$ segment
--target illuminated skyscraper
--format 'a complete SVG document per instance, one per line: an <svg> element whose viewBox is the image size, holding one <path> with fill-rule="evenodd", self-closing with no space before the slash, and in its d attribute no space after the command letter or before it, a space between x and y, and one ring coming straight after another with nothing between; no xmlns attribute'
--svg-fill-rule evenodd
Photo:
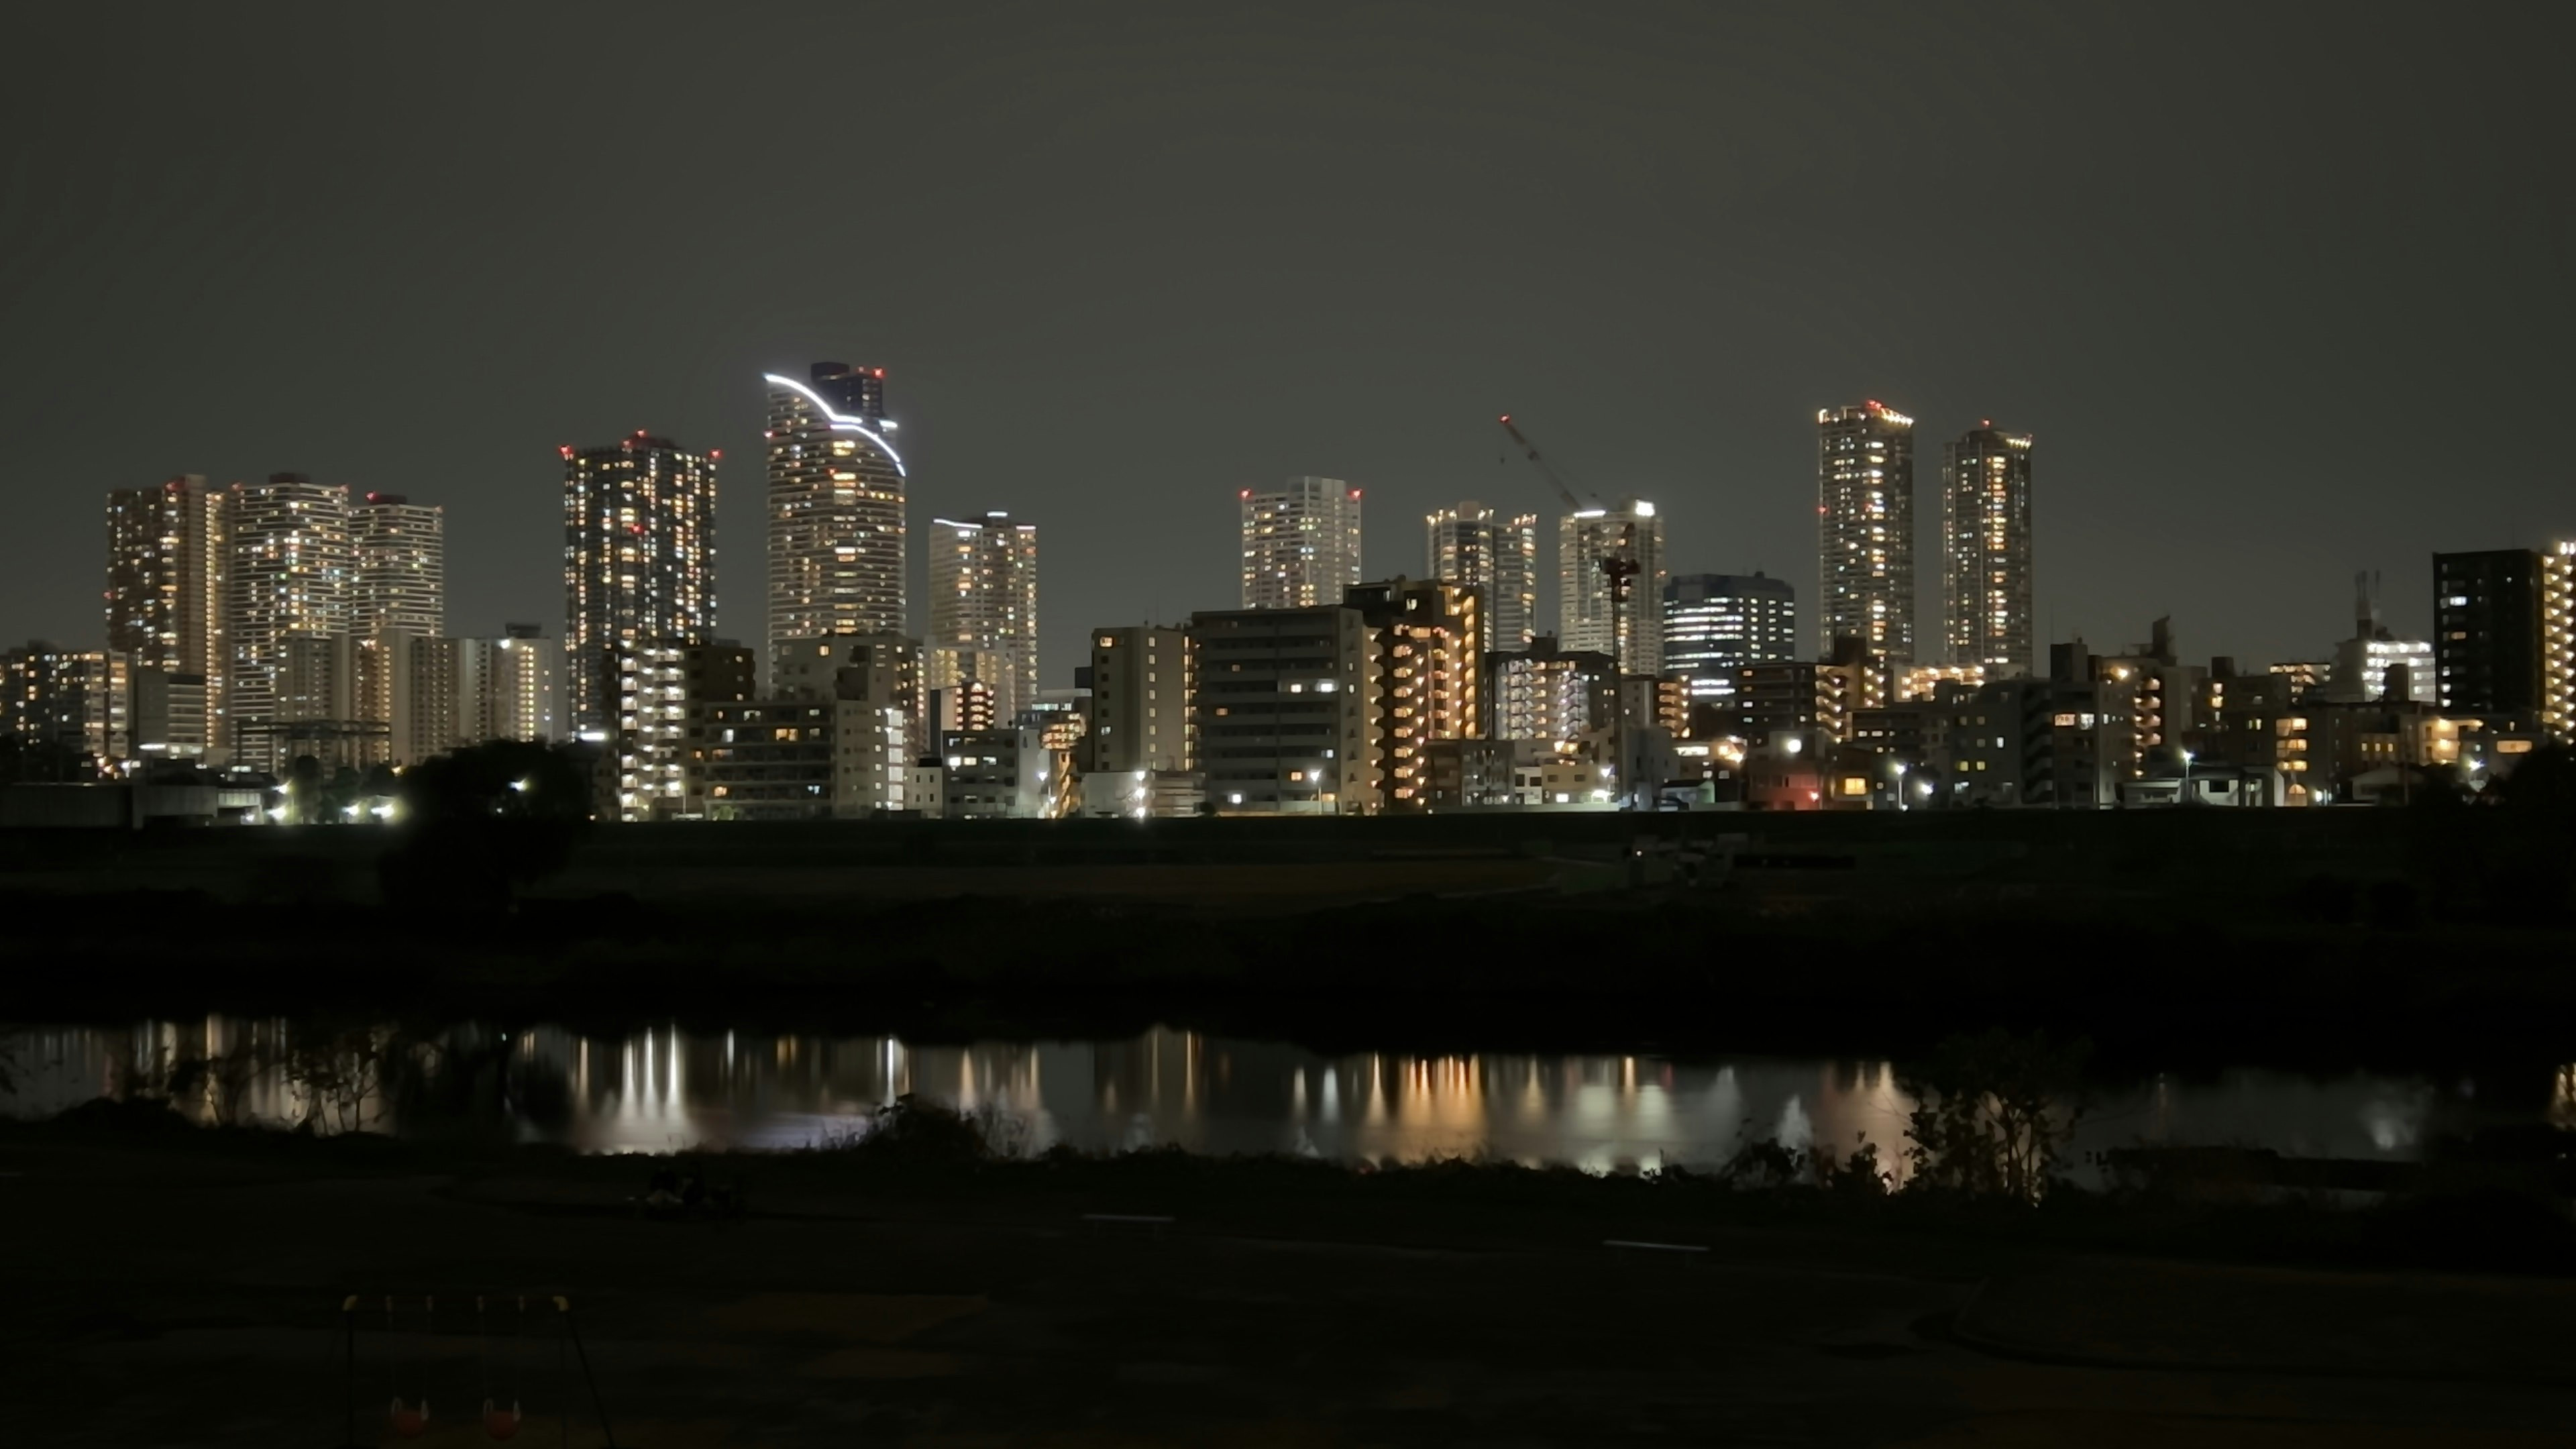
<svg viewBox="0 0 2576 1449"><path fill-rule="evenodd" d="M362 636L383 631L418 637L444 634L444 586L443 515L439 506L412 504L403 494L365 493L351 510L350 534L354 557L351 631Z"/></svg>
<svg viewBox="0 0 2576 1449"><path fill-rule="evenodd" d="M1654 504L1630 498L1611 508L1585 508L1561 520L1559 560L1561 609L1558 641L1565 651L1614 654L1625 674L1657 674L1663 670L1663 595L1668 579L1663 560L1663 522ZM1602 562L1615 556L1636 564L1624 606L1614 611L1611 579Z"/></svg>
<svg viewBox="0 0 2576 1449"><path fill-rule="evenodd" d="M906 629L906 473L902 459L887 439L897 426L884 418L884 368L812 363L807 382L767 375L768 609L767 636L771 658L785 641L849 634L903 633Z"/></svg>
<svg viewBox="0 0 2576 1449"><path fill-rule="evenodd" d="M1915 647L1915 582L1913 536L1912 418L1873 402L1819 410L1819 568L1818 647L1820 655L1831 655L1839 638L1860 637L1873 658L1899 663L1913 662Z"/></svg>
<svg viewBox="0 0 2576 1449"><path fill-rule="evenodd" d="M354 560L351 631L354 639L354 700L356 717L390 726L410 710L402 696L416 675L396 658L398 639L434 638L444 633L443 580L443 514L438 506L413 504L401 494L366 493L351 510L351 535ZM372 752L371 758L389 761L396 757L389 749Z"/></svg>
<svg viewBox="0 0 2576 1449"><path fill-rule="evenodd" d="M1470 501L1427 515L1426 578L1477 589L1486 602L1485 617L1489 651L1513 651L1526 648L1536 629L1536 515L1523 515L1506 520L1481 504Z"/></svg>
<svg viewBox="0 0 2576 1449"><path fill-rule="evenodd" d="M1946 445L1943 473L1943 663L1984 666L1989 679L2029 673L2034 649L2032 522L2032 436L1983 426Z"/></svg>
<svg viewBox="0 0 2576 1449"><path fill-rule="evenodd" d="M1242 602L1244 609L1338 607L1343 591L1360 581L1362 492L1341 480L1300 475L1274 491L1241 490Z"/></svg>
<svg viewBox="0 0 2576 1449"><path fill-rule="evenodd" d="M1794 659L1797 654L1794 590L1788 582L1758 573L1748 576L1701 574L1673 576L1663 591L1663 668L1685 676L1692 699L1725 699L1733 695L1741 666Z"/></svg>
<svg viewBox="0 0 2576 1449"><path fill-rule="evenodd" d="M261 483L235 483L231 488L224 633L228 650L226 721L236 762L260 769L282 770L299 750L293 742L292 726L340 725L350 716L324 677L351 633L354 564L347 488L320 484L303 474L277 473Z"/></svg>
<svg viewBox="0 0 2576 1449"><path fill-rule="evenodd" d="M670 441L640 432L614 445L577 451L564 447L566 625L563 643L572 728L586 732L610 728L619 690L609 672L614 654L646 644L689 644L707 641L714 626L713 550L717 452L698 456Z"/></svg>
<svg viewBox="0 0 2576 1449"><path fill-rule="evenodd" d="M220 742L223 686L228 664L224 636L229 494L200 475L182 475L154 488L112 491L108 503L107 649L128 656L133 667L181 680L202 679L203 688L184 687L178 696L191 717L168 723L191 740Z"/></svg>
<svg viewBox="0 0 2576 1449"><path fill-rule="evenodd" d="M1037 531L1033 524L1014 524L1007 513L992 512L973 522L934 519L929 565L931 649L952 658L977 660L975 678L992 688L996 718L1009 722L1036 702L1039 678L1037 608ZM929 688L953 688L962 680L943 676L929 681Z"/></svg>

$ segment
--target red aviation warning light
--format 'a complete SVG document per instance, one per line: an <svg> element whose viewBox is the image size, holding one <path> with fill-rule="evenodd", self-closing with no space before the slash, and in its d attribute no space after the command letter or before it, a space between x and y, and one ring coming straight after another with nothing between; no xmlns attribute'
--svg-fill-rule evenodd
<svg viewBox="0 0 2576 1449"><path fill-rule="evenodd" d="M574 450L568 445L559 445L559 453L562 458L568 461L574 456Z"/></svg>

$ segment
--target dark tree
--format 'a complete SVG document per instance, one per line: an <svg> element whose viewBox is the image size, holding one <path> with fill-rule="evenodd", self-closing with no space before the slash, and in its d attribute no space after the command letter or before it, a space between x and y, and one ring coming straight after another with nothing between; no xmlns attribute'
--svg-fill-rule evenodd
<svg viewBox="0 0 2576 1449"><path fill-rule="evenodd" d="M485 913L508 910L515 891L561 869L590 823L590 776L582 760L566 749L523 741L492 741L409 767L401 776L395 819L399 843L382 858L382 884L388 901L443 911Z"/></svg>

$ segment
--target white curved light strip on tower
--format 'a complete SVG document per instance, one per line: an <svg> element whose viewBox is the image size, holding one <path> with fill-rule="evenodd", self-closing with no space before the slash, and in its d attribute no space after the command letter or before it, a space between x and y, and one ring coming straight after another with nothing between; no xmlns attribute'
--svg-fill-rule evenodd
<svg viewBox="0 0 2576 1449"><path fill-rule="evenodd" d="M792 379L776 375L765 375L765 381L792 389L806 397L822 412L832 429L856 432L873 443L893 461L900 476L909 476L900 456L882 436L859 421L840 414L809 387Z"/></svg>

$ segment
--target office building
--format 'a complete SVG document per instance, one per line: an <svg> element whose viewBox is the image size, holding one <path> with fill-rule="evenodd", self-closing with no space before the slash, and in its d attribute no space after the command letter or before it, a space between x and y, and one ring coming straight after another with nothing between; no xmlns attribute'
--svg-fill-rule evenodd
<svg viewBox="0 0 2576 1449"><path fill-rule="evenodd" d="M767 636L772 649L789 640L902 632L906 629L906 468L890 439L897 426L884 416L884 368L812 363L806 381L772 374L767 383Z"/></svg>
<svg viewBox="0 0 2576 1449"><path fill-rule="evenodd" d="M612 665L617 657L646 645L703 643L716 625L713 565L717 454L695 454L666 439L640 432L611 446L579 450L564 448L566 625L563 637L570 723L575 732L604 735L613 729L621 690Z"/></svg>
<svg viewBox="0 0 2576 1449"><path fill-rule="evenodd" d="M1290 478L1278 490L1240 490L1242 608L1327 608L1339 606L1343 591L1361 581L1362 491L1342 480L1305 476Z"/></svg>
<svg viewBox="0 0 2576 1449"><path fill-rule="evenodd" d="M1915 660L1915 593L1912 449L1914 420L1872 400L1861 404L1820 410L1818 491L1819 551L1818 649L1829 654L1844 637L1860 638L1873 659L1906 663Z"/></svg>
<svg viewBox="0 0 2576 1449"><path fill-rule="evenodd" d="M1301 609L1267 608L1194 614L1187 629L1194 673L1191 724L1209 805L1218 814L1371 813L1377 802L1368 744L1375 708L1371 693L1371 631L1358 608L1334 607Z"/></svg>
<svg viewBox="0 0 2576 1449"><path fill-rule="evenodd" d="M170 678L193 678L198 684L155 697L157 732L164 740L195 741L194 755L203 755L208 744L220 749L223 683L229 662L224 637L229 492L189 473L152 488L111 491L108 504L107 651L125 656L136 670L155 670ZM191 706L204 710L201 718L182 717Z"/></svg>
<svg viewBox="0 0 2576 1449"><path fill-rule="evenodd" d="M1663 673L1663 593L1669 581L1663 558L1663 521L1653 503L1629 498L1614 507L1582 509L1561 519L1559 562L1560 619L1558 637L1564 649L1611 654L1626 673ZM1624 604L1614 606L1614 579L1603 563L1614 559L1634 568L1626 582Z"/></svg>
<svg viewBox="0 0 2576 1449"><path fill-rule="evenodd" d="M1722 700L1731 697L1738 670L1744 665L1794 659L1797 653L1794 590L1789 583L1757 572L1751 575L1695 574L1672 576L1663 589L1662 671L1682 676L1694 700Z"/></svg>
<svg viewBox="0 0 2576 1449"><path fill-rule="evenodd" d="M2035 639L2032 531L2032 436L1994 428L1989 421L1946 445L1942 479L1944 660L1955 665L1982 665L1990 677L2003 678L2030 673Z"/></svg>
<svg viewBox="0 0 2576 1449"><path fill-rule="evenodd" d="M1370 639L1371 702L1363 742L1374 777L1373 791L1378 807L1391 812L1419 811L1429 806L1429 746L1435 741L1477 737L1483 730L1484 627L1478 591L1452 582L1397 580L1354 587L1345 593L1346 606L1359 610Z"/></svg>
<svg viewBox="0 0 2576 1449"><path fill-rule="evenodd" d="M1035 702L1038 690L1038 534L1034 525L1013 523L1007 513L989 512L974 521L933 520L929 566L931 629L926 643L936 651L971 651L974 672L939 678L933 687L948 687L962 678L975 678L991 687L997 716L1007 722Z"/></svg>
<svg viewBox="0 0 2576 1449"><path fill-rule="evenodd" d="M1469 501L1427 515L1426 578L1476 589L1485 601L1485 622L1491 651L1511 651L1526 648L1537 630L1537 515L1503 516L1477 502Z"/></svg>
<svg viewBox="0 0 2576 1449"><path fill-rule="evenodd" d="M260 483L234 483L229 499L224 635L229 658L225 672L225 721L235 764L278 773L298 754L339 755L341 745L355 733L353 662L341 656L353 622L353 557L348 490L293 473L277 473Z"/></svg>

